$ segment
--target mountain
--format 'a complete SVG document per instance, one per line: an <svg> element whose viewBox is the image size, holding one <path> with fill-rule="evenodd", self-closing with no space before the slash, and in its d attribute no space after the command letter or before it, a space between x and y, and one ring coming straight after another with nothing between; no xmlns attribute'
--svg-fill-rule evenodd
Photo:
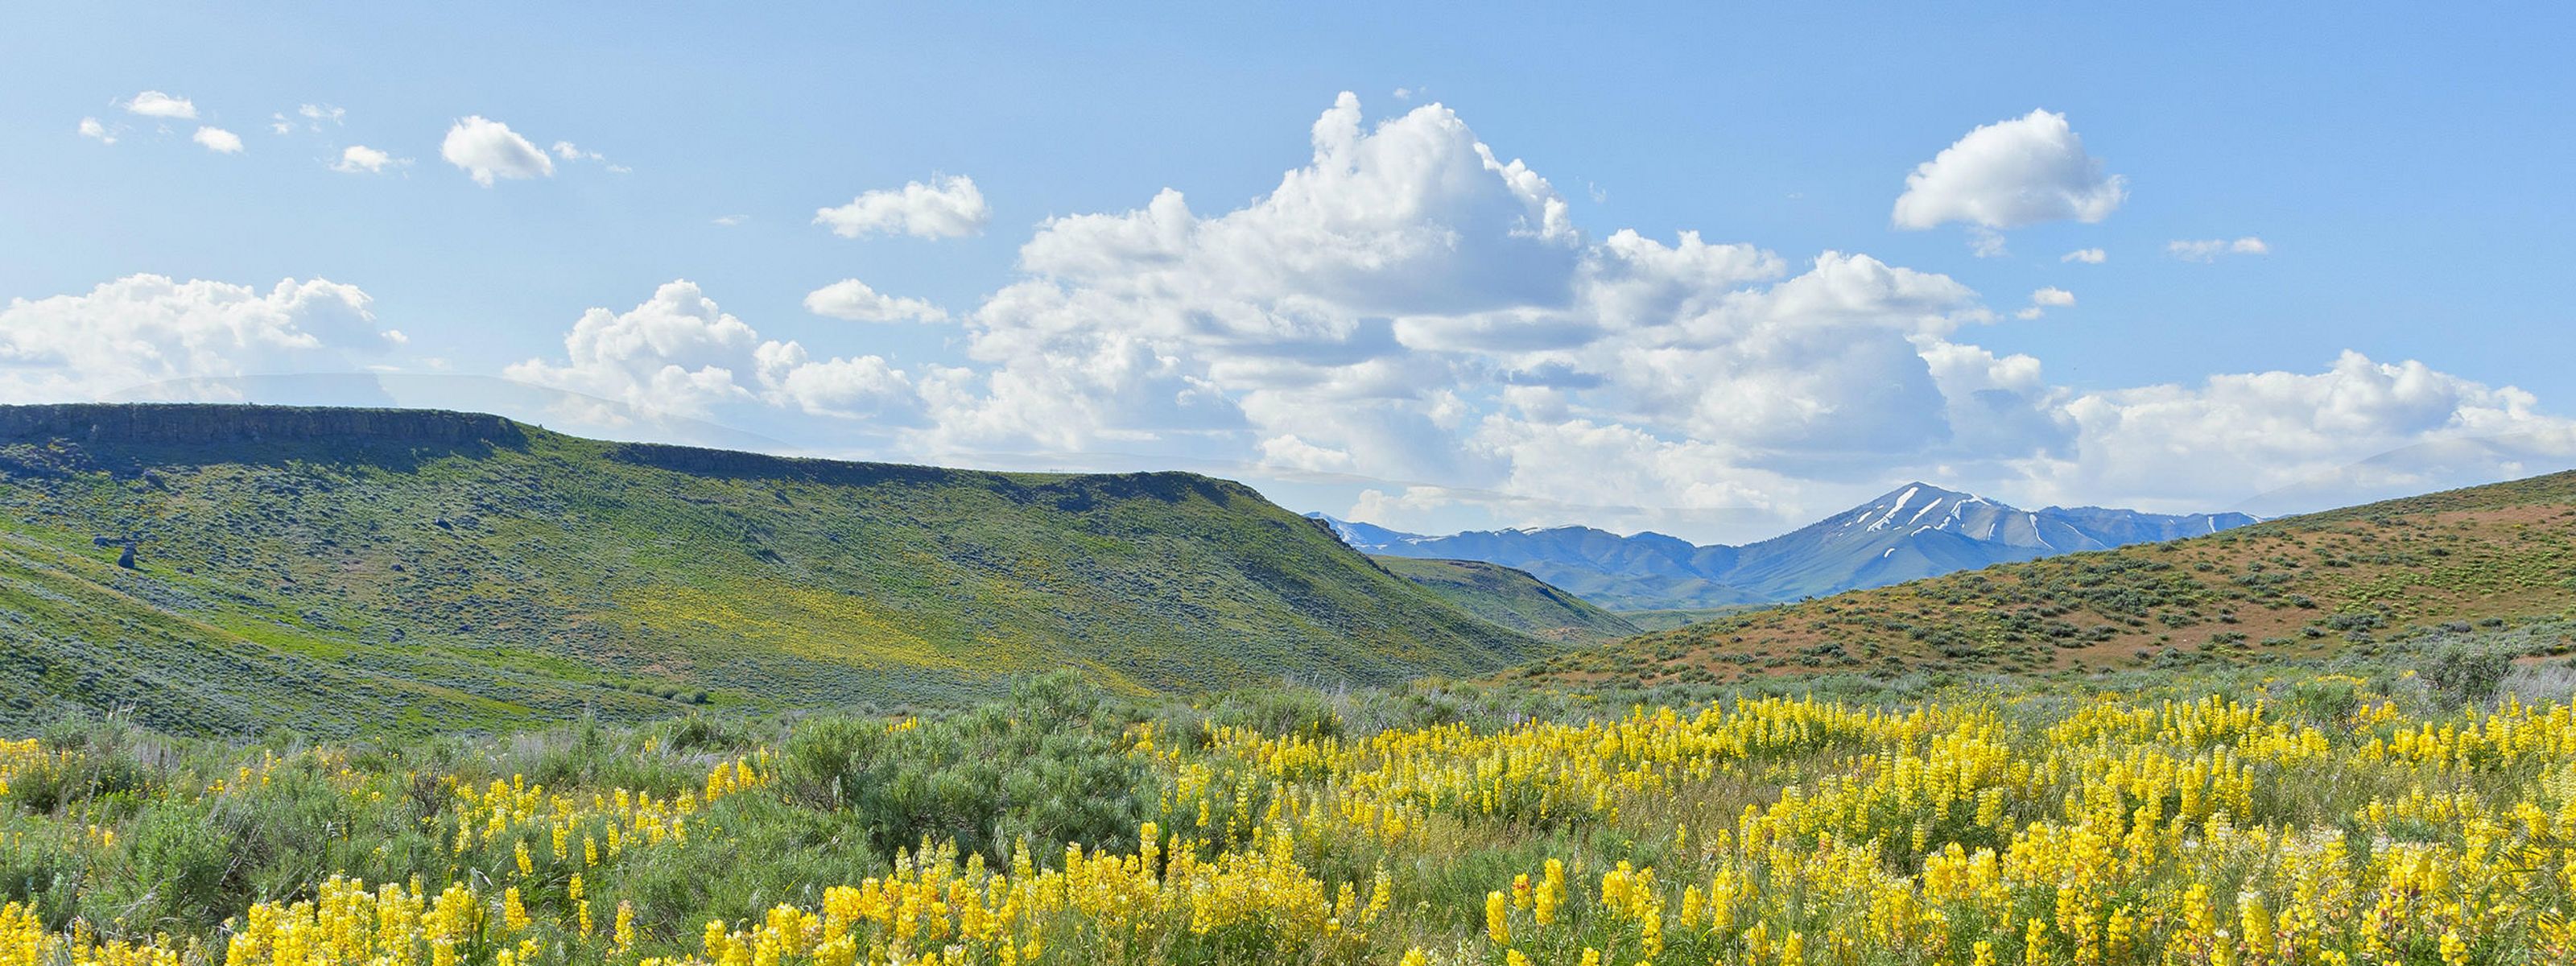
<svg viewBox="0 0 2576 966"><path fill-rule="evenodd" d="M1481 561L1422 559L1389 556L1373 558L1383 567L1428 589L1467 612L1516 631L1559 641L1604 641L1641 633L1639 626L1519 570Z"/></svg>
<svg viewBox="0 0 2576 966"><path fill-rule="evenodd" d="M1651 533L1623 536L1588 527L1475 531L1445 536L1423 536L1316 515L1353 547L1380 557L1477 560L1515 568L1603 607L1616 611L1668 608L1707 608L1760 603L1763 599L1742 589L1725 585L1711 575L1730 568L1736 550L1730 547L1697 547L1674 537Z"/></svg>
<svg viewBox="0 0 2576 966"><path fill-rule="evenodd" d="M1585 526L1472 532L1443 536L1419 536L1364 524L1330 521L1337 534L1356 548L1375 555L1480 560L1515 567L1612 610L1705 609L1783 601L1889 584L1998 563L2217 532L2256 521L2238 513L2171 515L2089 507L2024 510L1966 493L1913 483L1788 534L1739 547L1721 545L1699 546L1662 534L1619 535Z"/></svg>
<svg viewBox="0 0 2576 966"><path fill-rule="evenodd" d="M2364 656L2409 652L2474 637L2527 654L2565 654L2576 644L2576 471L2268 521L2201 536L2003 564L1729 616L1559 655L1514 674L1562 684L1721 682L1779 673L2041 672L2177 665L2263 663L2357 651Z"/></svg>
<svg viewBox="0 0 2576 966"><path fill-rule="evenodd" d="M1487 670L1549 652L1555 646L1471 615L1237 483L1188 474L1048 475L780 458L743 452L583 440L484 415L432 411L196 405L0 406L0 725L120 708L163 730L235 734L278 725L333 735L367 724L412 731L496 727L538 718L658 716L701 703L762 708L939 701L991 693L1021 673L1070 666L1128 692L1210 689L1281 678L1362 683Z"/></svg>

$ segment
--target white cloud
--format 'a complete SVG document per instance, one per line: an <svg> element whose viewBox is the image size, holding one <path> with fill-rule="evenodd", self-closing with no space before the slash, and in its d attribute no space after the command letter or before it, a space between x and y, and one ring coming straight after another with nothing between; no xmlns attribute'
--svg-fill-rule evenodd
<svg viewBox="0 0 2576 966"><path fill-rule="evenodd" d="M2415 360L2387 365L2348 350L2322 373L2275 372L2213 375L2197 386L2159 385L2083 394L2063 406L2081 430L2074 458L2037 467L2033 480L2061 492L2142 503L2220 506L2265 491L2345 477L2359 463L2368 475L2338 480L2317 495L2327 505L2353 497L2352 488L2391 487L2397 493L2499 478L2516 458L2553 468L2576 456L2576 421L2542 414L2533 395L2512 387L2494 387L2434 370ZM2465 462L2453 461L2456 451L2432 443L2496 440Z"/></svg>
<svg viewBox="0 0 2576 966"><path fill-rule="evenodd" d="M180 120L194 120L198 115L196 107L189 99L172 96L156 90L146 90L117 105L132 114L163 119Z"/></svg>
<svg viewBox="0 0 2576 966"><path fill-rule="evenodd" d="M556 158L569 162L594 162L605 163L607 159L600 152L583 149L571 142L558 140L550 148ZM618 173L623 173L630 170L623 165L607 165L607 170Z"/></svg>
<svg viewBox="0 0 2576 966"><path fill-rule="evenodd" d="M360 145L351 145L344 148L340 160L331 165L332 170L345 173L380 173L389 167L398 167L410 165L410 159L393 157L388 152Z"/></svg>
<svg viewBox="0 0 2576 966"><path fill-rule="evenodd" d="M2101 162L2089 155L2063 115L2036 109L2027 116L1978 127L1907 176L1907 189L1896 201L1891 218L1899 228L1924 229L1955 221L1991 229L2010 229L2059 219L2097 223L2110 215L2126 197L2124 177L2105 173Z"/></svg>
<svg viewBox="0 0 2576 966"><path fill-rule="evenodd" d="M16 403L101 398L141 384L170 380L348 367L355 356L379 351L403 341L400 333L377 326L368 295L356 287L322 280L280 282L265 293L248 286L198 280L179 282L159 275L137 274L100 285L85 294L13 300L0 309L0 397Z"/></svg>
<svg viewBox="0 0 2576 966"><path fill-rule="evenodd" d="M1594 243L1573 228L1561 195L1527 166L1501 160L1446 107L1430 105L1368 127L1348 95L1315 122L1311 163L1283 175L1276 190L1235 211L1202 215L1169 190L1132 212L1064 217L1047 223L1020 253L1030 277L996 293L965 320L976 368L924 382L937 423L918 442L932 452L1022 448L1232 456L1277 465L1443 481L1492 499L1563 499L1579 489L1585 470L1536 465L1583 438L1645 464L1616 470L1644 504L1714 512L1747 506L1752 488L1712 482L1781 477L1770 467L1851 460L1859 452L1936 452L1953 445L1944 398L1914 340L1992 317L1964 285L1862 256L1827 252L1791 279L1784 259L1748 245L1712 244L1687 231L1666 243L1623 230Z"/></svg>
<svg viewBox="0 0 2576 966"><path fill-rule="evenodd" d="M1481 513L1510 522L1664 528L1700 540L1760 538L1878 492L1905 475L1935 476L2012 501L2218 509L2258 489L2410 447L2512 437L2435 467L2419 454L2377 459L2371 479L2457 481L2576 449L2576 424L2543 414L2529 394L2350 355L2322 374L2223 374L2198 385L2081 390L2049 381L2039 358L1975 346L1971 334L1998 313L1959 280L1838 251L1797 259L1684 231L1665 238L1578 231L1553 185L1521 163L1504 161L1444 105L1424 105L1372 123L1346 95L1314 119L1310 154L1259 198L1202 212L1168 189L1127 210L1052 218L1020 247L1020 276L958 315L965 364L901 367L879 354L821 358L797 343L767 339L683 281L624 312L594 309L574 324L561 357L512 366L510 375L663 411L831 419L840 433L890 432L885 445L912 460L1013 454L1034 464L1231 464L1298 478L1373 479L1351 515L1397 525ZM811 293L809 310L864 321L940 317L928 302L887 296L853 279ZM2051 285L2011 310L2040 313L2077 304L2075 294ZM864 345L884 330L857 326L832 331L834 342Z"/></svg>
<svg viewBox="0 0 2576 966"><path fill-rule="evenodd" d="M1292 433L1263 439L1259 445L1260 458L1266 463L1290 469L1318 472L1336 472L1350 470L1357 464L1350 454L1341 450L1310 444Z"/></svg>
<svg viewBox="0 0 2576 966"><path fill-rule="evenodd" d="M1778 255L1683 233L1667 243L1624 231L1593 241L1572 228L1557 192L1523 165L1502 162L1446 107L1428 105L1370 126L1347 96L1315 121L1311 161L1283 175L1275 190L1233 210L1202 214L1171 190L1130 211L1052 219L1020 251L1025 275L963 317L971 366L916 374L930 423L908 441L917 453L1120 452L1143 458L1231 459L1294 470L1433 482L1378 488L1360 516L1447 513L1466 503L1533 520L1552 514L1690 529L1696 537L1745 537L1881 489L1894 474L1939 471L2007 495L2053 494L2064 464L2128 465L2118 454L2151 448L2145 410L2123 423L2107 414L2160 399L2156 390L2081 393L2049 383L2037 358L1968 345L1961 333L1995 317L1975 292L1953 279L1846 253L1824 253L1794 274ZM2160 489L2153 474L2174 452L2104 474L2069 500L2200 498L2219 486ZM2221 447L2261 447L2265 427L2220 421ZM2037 288L2023 311L2044 312L2077 304L2071 291ZM2381 431L2380 441L2422 437L2421 426Z"/></svg>
<svg viewBox="0 0 2576 966"><path fill-rule="evenodd" d="M805 308L817 314L854 321L877 322L913 321L934 322L947 320L948 313L929 302L918 298L896 297L880 293L857 279L845 279L809 293L804 302Z"/></svg>
<svg viewBox="0 0 2576 966"><path fill-rule="evenodd" d="M469 116L456 122L445 135L441 149L442 159L466 172L479 184L490 188L497 179L527 179L552 176L554 169L552 160L527 139L514 132L505 124L478 116Z"/></svg>
<svg viewBox="0 0 2576 966"><path fill-rule="evenodd" d="M945 405L936 445L990 446L1017 440L1048 449L1079 449L1103 440L1138 445L1244 432L1248 420L1330 419L1334 426L1297 429L1313 445L1378 454L1398 463L1436 465L1457 451L1430 421L1423 393L1456 375L1448 358L1409 352L1405 340L1500 339L1531 345L1559 342L1588 325L1566 312L1582 250L1559 195L1524 164L1499 162L1444 106L1427 106L1365 131L1356 98L1346 94L1312 126L1313 162L1285 174L1271 194L1240 210L1202 218L1169 189L1133 212L1055 218L1021 249L1029 278L997 292L968 319L969 353L985 370L942 383ZM1672 258L1740 266L1752 256L1732 247L1695 245Z"/></svg>
<svg viewBox="0 0 2576 966"><path fill-rule="evenodd" d="M2055 287L2044 287L2034 291L2030 297L2030 305L2016 313L2017 317L2025 320L2041 318L2046 309L2071 307L2077 303L2074 294L2066 290Z"/></svg>
<svg viewBox="0 0 2576 966"><path fill-rule="evenodd" d="M2001 233L1982 226L1971 226L1967 232L1968 245L1974 258L1996 258L2008 255L2007 240Z"/></svg>
<svg viewBox="0 0 2576 966"><path fill-rule="evenodd" d="M735 227L747 223L750 219L750 215L732 214L715 217L711 220L711 224L721 227Z"/></svg>
<svg viewBox="0 0 2576 966"><path fill-rule="evenodd" d="M2064 263L2102 264L2107 261L2107 254L2104 249L2097 247L2070 251L2060 257L2059 262Z"/></svg>
<svg viewBox="0 0 2576 966"><path fill-rule="evenodd" d="M345 124L346 109L335 106L308 103L297 106L295 114L303 119L306 129L313 133L323 133L326 124L336 127ZM274 112L269 127L274 133L282 136L292 134L298 125L283 112Z"/></svg>
<svg viewBox="0 0 2576 966"><path fill-rule="evenodd" d="M979 233L991 218L990 208L971 178L961 175L937 179L937 185L914 181L900 189L868 191L842 206L818 209L814 221L845 238L901 233L923 238L959 237Z"/></svg>
<svg viewBox="0 0 2576 966"><path fill-rule="evenodd" d="M810 361L799 344L770 342L761 346L759 371L766 399L774 405L789 406L807 414L848 419L870 419L889 424L907 421L918 406L918 394L908 376L877 355Z"/></svg>
<svg viewBox="0 0 2576 966"><path fill-rule="evenodd" d="M243 142L236 134L220 128L209 126L200 126L191 138L194 142L214 152L224 154L237 154L244 150Z"/></svg>
<svg viewBox="0 0 2576 966"><path fill-rule="evenodd" d="M756 374L759 339L752 327L723 312L691 282L675 281L661 286L650 299L623 314L596 307L585 312L566 336L566 363L560 366L533 359L506 370L511 377L600 396L642 408L697 416L716 403L753 398L735 376Z"/></svg>
<svg viewBox="0 0 2576 966"><path fill-rule="evenodd" d="M896 418L918 407L909 377L877 356L814 360L799 343L763 340L751 326L725 312L693 283L680 279L660 286L650 298L623 314L596 307L585 312L566 335L563 362L530 359L504 370L511 378L606 398L649 412L696 417L730 404L768 404L820 416Z"/></svg>
<svg viewBox="0 0 2576 966"><path fill-rule="evenodd" d="M2176 240L2168 243L2167 250L2172 256L2186 261L2211 262L2223 255L2264 255L2270 252L2269 246L2258 237L2246 236L2234 239Z"/></svg>
<svg viewBox="0 0 2576 966"><path fill-rule="evenodd" d="M83 117L76 128L81 136L98 140L105 144L114 144L117 140L116 135L108 130L100 121L92 117Z"/></svg>

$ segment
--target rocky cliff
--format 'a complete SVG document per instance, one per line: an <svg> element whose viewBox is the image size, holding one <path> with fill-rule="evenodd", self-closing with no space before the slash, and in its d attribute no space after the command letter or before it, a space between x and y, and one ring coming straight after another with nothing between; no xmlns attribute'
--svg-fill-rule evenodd
<svg viewBox="0 0 2576 966"><path fill-rule="evenodd" d="M479 442L510 446L525 441L519 425L495 415L429 410L292 407L221 404L80 404L0 405L0 440L64 439L97 444L191 445L247 441L305 441L347 439L451 445Z"/></svg>

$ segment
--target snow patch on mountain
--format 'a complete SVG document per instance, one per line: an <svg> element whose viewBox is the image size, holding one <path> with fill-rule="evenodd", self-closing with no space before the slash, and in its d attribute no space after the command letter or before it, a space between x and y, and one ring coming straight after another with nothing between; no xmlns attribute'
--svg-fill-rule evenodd
<svg viewBox="0 0 2576 966"><path fill-rule="evenodd" d="M1562 588L1617 610L1787 601L2039 557L2214 533L2258 521L2242 513L2169 515L2093 507L2022 509L1980 496L1915 482L1788 534L1741 546L1697 545L1653 531L1623 536L1584 526L1529 527L1428 537L1321 516L1346 543L1365 552L1394 556L1480 560L1524 569Z"/></svg>

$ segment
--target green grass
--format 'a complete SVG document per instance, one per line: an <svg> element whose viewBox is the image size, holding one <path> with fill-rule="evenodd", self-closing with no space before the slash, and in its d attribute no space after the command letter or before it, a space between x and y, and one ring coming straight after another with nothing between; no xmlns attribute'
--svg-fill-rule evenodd
<svg viewBox="0 0 2576 966"><path fill-rule="evenodd" d="M1552 645L1469 615L1345 547L1326 530L1231 482L1180 473L1076 476L830 462L586 440L452 414L367 413L366 429L254 433L256 424L352 412L236 407L81 407L70 422L149 428L0 439L0 723L18 725L121 708L155 729L234 734L280 727L339 736L389 723L398 730L494 729L592 714L615 721L669 715L697 706L764 708L952 703L992 694L1012 675L1070 666L1124 693L1209 690L1280 680L1364 683L1486 671L1550 651ZM114 564L125 540L136 546L136 570Z"/></svg>
<svg viewBox="0 0 2576 966"><path fill-rule="evenodd" d="M1469 613L1512 630L1561 641L1603 641L1634 635L1643 628L1544 582L1524 571L1487 562L1372 556L1379 565L1426 588Z"/></svg>
<svg viewBox="0 0 2576 966"><path fill-rule="evenodd" d="M1726 607L1634 610L1614 611L1618 616L1644 631L1661 631L1758 610L1765 605L1735 605Z"/></svg>

